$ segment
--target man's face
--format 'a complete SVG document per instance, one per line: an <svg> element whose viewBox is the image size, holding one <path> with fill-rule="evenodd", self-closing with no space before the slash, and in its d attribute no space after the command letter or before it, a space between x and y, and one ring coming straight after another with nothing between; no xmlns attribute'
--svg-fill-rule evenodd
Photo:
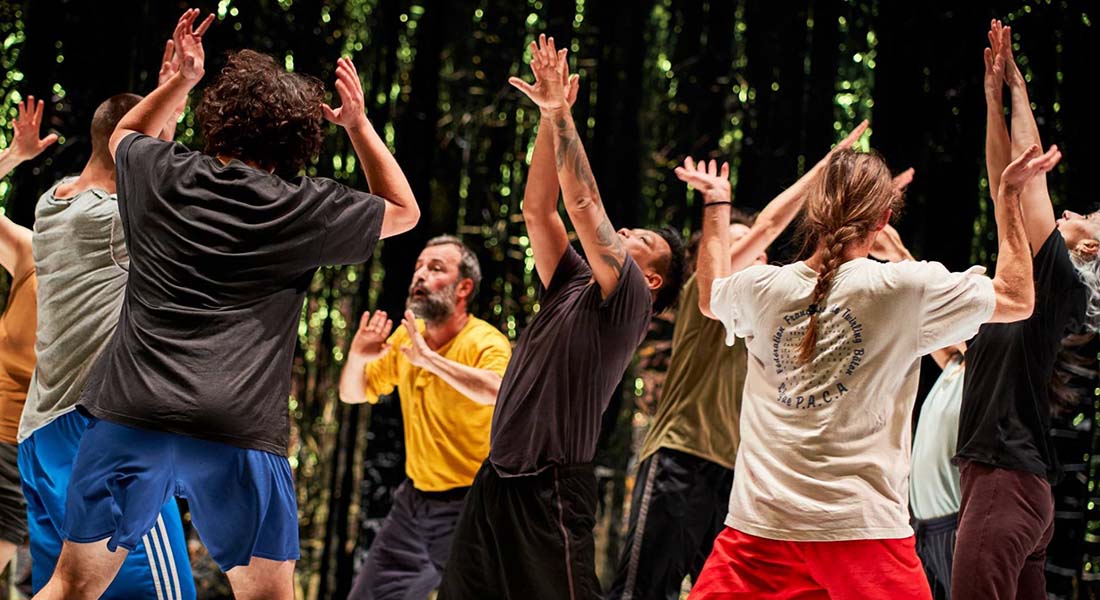
<svg viewBox="0 0 1100 600"><path fill-rule="evenodd" d="M1085 255L1095 257L1100 241L1100 213L1095 212L1088 215L1081 215L1068 210L1063 212L1062 217L1057 220L1057 226L1069 250L1079 256Z"/></svg>
<svg viewBox="0 0 1100 600"><path fill-rule="evenodd" d="M735 243L747 235L750 231L750 227L740 223L735 223L730 225L729 231L731 244ZM766 252L761 252L754 261L754 264L761 265L767 264L767 256Z"/></svg>
<svg viewBox="0 0 1100 600"><path fill-rule="evenodd" d="M455 311L461 254L458 248L452 244L442 244L425 248L418 257L408 295L406 306L418 317L430 322L441 322L450 317Z"/></svg>
<svg viewBox="0 0 1100 600"><path fill-rule="evenodd" d="M651 289L659 288L663 279L663 273L659 273L657 267L663 261L666 265L671 255L671 249L666 240L654 231L646 229L630 229L622 228L617 233L626 251L640 267L645 275Z"/></svg>

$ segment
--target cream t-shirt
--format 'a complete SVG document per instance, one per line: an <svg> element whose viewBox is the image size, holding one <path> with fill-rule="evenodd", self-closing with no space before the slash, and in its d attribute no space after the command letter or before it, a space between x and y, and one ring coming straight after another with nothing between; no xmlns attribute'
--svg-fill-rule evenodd
<svg viewBox="0 0 1100 600"><path fill-rule="evenodd" d="M714 282L711 309L727 328L727 344L736 336L745 338L750 355L742 408L741 443L726 524L744 533L776 540L819 541L904 538L912 535L907 507L911 438L911 418L918 382L920 356L969 338L991 317L995 304L993 285L980 266L961 273L951 273L940 263L914 262L883 264L864 258L840 265L818 323L818 346L812 362L798 363L799 346L809 320L808 309L817 274L802 262L781 267L755 266Z"/></svg>

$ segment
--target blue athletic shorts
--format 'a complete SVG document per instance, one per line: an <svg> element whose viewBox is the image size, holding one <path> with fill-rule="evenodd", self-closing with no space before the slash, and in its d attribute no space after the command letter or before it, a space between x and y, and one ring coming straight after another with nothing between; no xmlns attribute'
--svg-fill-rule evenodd
<svg viewBox="0 0 1100 600"><path fill-rule="evenodd" d="M65 528L69 541L86 542L108 539L108 548L135 548L156 520L160 505L174 496L187 499L193 525L214 560L223 571L249 564L252 556L278 561L297 560L299 556L297 505L288 458L263 451L243 448L171 433L139 429L93 418L82 440L69 486Z"/></svg>
<svg viewBox="0 0 1100 600"><path fill-rule="evenodd" d="M49 581L61 551L66 513L66 495L77 451L88 424L88 418L73 410L37 430L18 446L18 461L23 490L27 503L27 514L32 562L32 588L36 593ZM102 598L119 599L194 600L196 593L178 506L173 499L157 505L151 522L142 530L139 540L125 560L118 574Z"/></svg>

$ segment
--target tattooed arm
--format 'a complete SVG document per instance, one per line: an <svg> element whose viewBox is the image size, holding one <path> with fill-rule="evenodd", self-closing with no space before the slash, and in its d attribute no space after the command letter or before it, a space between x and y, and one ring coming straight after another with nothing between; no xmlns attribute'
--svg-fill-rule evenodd
<svg viewBox="0 0 1100 600"><path fill-rule="evenodd" d="M569 109L565 105L552 113L551 118L553 124L556 166L566 208L590 265L595 279L605 298L617 287L626 254L624 246L605 212L592 171Z"/></svg>
<svg viewBox="0 0 1100 600"><path fill-rule="evenodd" d="M558 210L559 186L554 160L553 126L548 112L543 111L541 117L526 182L522 210L537 272L544 287L548 287L569 243L567 231ZM530 65L536 82L532 85L516 77L509 78L509 83L529 95L539 96L545 86L543 79L559 75L550 71L544 63L539 45L533 41L530 48L532 57ZM571 105L575 101L578 88L578 77L569 75L566 67L562 80L566 88L566 102ZM543 35L539 42L544 46L548 43Z"/></svg>
<svg viewBox="0 0 1100 600"><path fill-rule="evenodd" d="M561 187L566 208L593 272L593 276L606 298L617 286L626 253L618 235L608 219L603 207L593 175L570 112L571 96L575 98L574 80L567 75L566 50L557 50L552 39L541 34L537 43L531 45L531 66L537 79L533 85L516 78L510 79L510 83L519 89L538 105L544 117L542 126L549 124L554 148L558 182ZM536 198L529 185L525 201L544 199L545 188ZM533 158L532 181L536 172ZM540 150L536 141L536 154ZM539 267L541 278L543 269Z"/></svg>

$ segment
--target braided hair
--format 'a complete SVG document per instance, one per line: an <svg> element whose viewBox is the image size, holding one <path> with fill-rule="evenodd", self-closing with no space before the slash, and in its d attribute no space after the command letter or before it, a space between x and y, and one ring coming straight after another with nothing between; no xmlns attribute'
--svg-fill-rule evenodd
<svg viewBox="0 0 1100 600"><path fill-rule="evenodd" d="M805 364L812 359L817 345L819 316L825 309L825 304L837 270L843 262L843 250L851 244L864 240L871 234L887 210L901 210L902 196L895 190L890 171L881 157L874 153L859 153L849 149L835 151L811 190L799 227L804 242L803 255L819 251L822 264L812 295L808 311L810 318L806 332L800 346L799 361Z"/></svg>

